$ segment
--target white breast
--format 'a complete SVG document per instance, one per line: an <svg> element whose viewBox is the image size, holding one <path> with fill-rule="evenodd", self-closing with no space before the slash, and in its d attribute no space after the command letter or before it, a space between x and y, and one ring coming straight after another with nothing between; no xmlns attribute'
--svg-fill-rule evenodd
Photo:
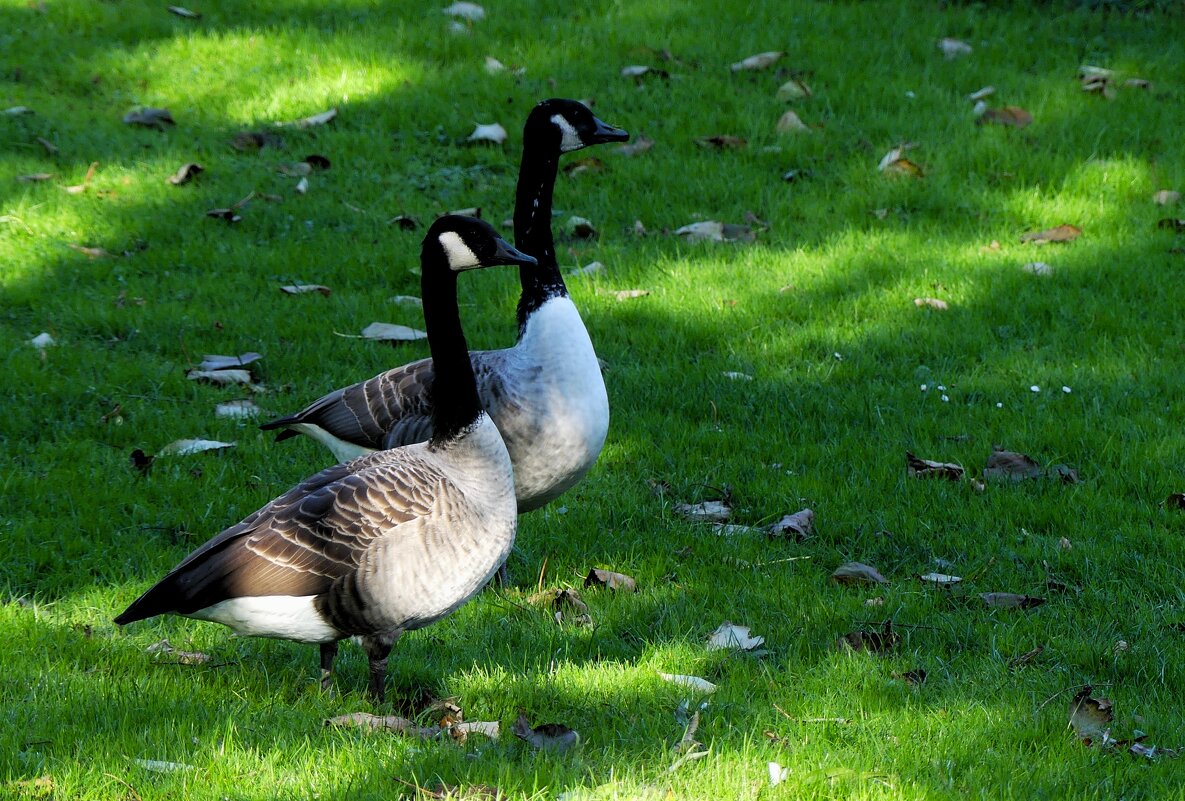
<svg viewBox="0 0 1185 801"><path fill-rule="evenodd" d="M580 480L597 459L607 436L609 417L607 394L594 348L574 303L567 297L552 298L531 315L519 344L505 353L507 358L502 368L502 394L483 392L483 400L502 434L514 466L514 480L520 513L547 504Z"/></svg>

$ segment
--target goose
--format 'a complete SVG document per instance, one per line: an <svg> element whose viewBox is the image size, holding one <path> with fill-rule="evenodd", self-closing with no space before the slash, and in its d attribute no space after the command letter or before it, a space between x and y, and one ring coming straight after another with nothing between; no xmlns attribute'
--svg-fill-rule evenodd
<svg viewBox="0 0 1185 801"><path fill-rule="evenodd" d="M559 271L551 230L552 198L560 155L599 143L627 141L629 134L598 119L583 103L565 99L548 99L535 106L524 124L523 149L513 218L515 245L538 260L537 268L520 268L521 296L517 306L518 338L513 348L470 353L482 403L501 432L514 465L515 491L519 513L542 507L576 484L594 464L606 440L609 420L608 399L596 352ZM433 434L430 388L434 361L425 358L325 395L297 413L261 425L264 430L278 429L277 442L302 433L325 445L339 459L424 440Z"/></svg>
<svg viewBox="0 0 1185 801"><path fill-rule="evenodd" d="M435 367L428 389L432 398L432 436L427 442L366 454L317 473L201 546L114 619L119 626L167 613L224 624L240 635L271 637L319 644L323 687L328 688L340 639L357 637L369 659L369 694L382 703L388 654L402 632L424 627L453 612L487 583L505 559L516 535L517 517L511 462L498 430L481 407L459 316L456 292L458 272L497 264L531 268L537 261L500 239L488 222L452 215L439 218L428 230L422 245L422 294L428 339Z"/></svg>

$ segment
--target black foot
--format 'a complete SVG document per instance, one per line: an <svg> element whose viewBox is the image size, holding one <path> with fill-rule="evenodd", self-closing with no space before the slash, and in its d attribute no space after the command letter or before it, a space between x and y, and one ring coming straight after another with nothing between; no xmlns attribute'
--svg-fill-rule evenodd
<svg viewBox="0 0 1185 801"><path fill-rule="evenodd" d="M368 691L372 699L378 704L382 704L385 700L385 680L388 656L402 632L398 630L391 633L383 633L362 638L362 645L368 657L370 677Z"/></svg>
<svg viewBox="0 0 1185 801"><path fill-rule="evenodd" d="M333 663L338 651L338 644L336 641L328 643L321 643L320 648L321 684L322 690L329 690L331 685L333 672Z"/></svg>

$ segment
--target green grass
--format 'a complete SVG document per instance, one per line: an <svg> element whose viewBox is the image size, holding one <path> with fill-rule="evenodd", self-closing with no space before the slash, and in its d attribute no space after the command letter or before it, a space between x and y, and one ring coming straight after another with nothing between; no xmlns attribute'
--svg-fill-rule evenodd
<svg viewBox="0 0 1185 801"><path fill-rule="evenodd" d="M733 4L489 2L487 19L456 35L434 5L366 2L201 3L202 20L184 21L155 3L0 0L0 107L29 106L35 114L0 117L0 370L3 374L0 605L0 798L51 797L21 781L51 776L54 798L391 798L414 784L497 785L513 798L1126 798L1181 798L1180 763L1083 748L1065 728L1069 688L1089 682L1114 702L1119 736L1138 728L1157 746L1185 746L1182 513L1160 503L1185 488L1184 239L1154 224L1185 212L1150 202L1158 188L1185 190L1185 28L1181 17L907 2ZM213 405L240 393L185 380L201 354L260 351L265 415L291 412L330 389L426 354L424 343L393 349L340 337L376 320L419 325L418 315L386 299L417 292L418 237L385 221L477 205L497 225L510 216L524 114L544 96L594 98L599 116L657 144L636 158L595 149L606 170L559 178L555 205L598 226L596 242L560 242L562 264L606 263L604 275L569 282L606 369L614 420L607 447L592 475L555 505L522 518L510 592L484 593L447 621L404 638L393 654L390 685L400 711L427 697L455 697L470 720L561 721L582 733L579 751L538 755L513 737L457 744L322 728L324 718L369 707L360 649L344 647L334 693L318 690L315 648L234 637L220 627L173 618L117 630L110 618L194 547L327 462L306 440L278 446L251 425L214 418ZM1081 484L968 485L907 478L904 451L980 470L994 443L1079 469ZM808 505L818 513L818 535L801 544L712 535L671 510L730 487L738 523L760 525ZM638 578L637 595L585 591L595 627L560 627L527 603L545 561L544 587L575 586L590 566L610 567ZM460 282L471 347L512 343L516 277L493 269ZM697 735L711 753L670 773L680 700L702 700L656 678L657 671L699 675L717 683ZM749 210L770 224L753 245L689 245L662 233L703 217L741 223ZM227 144L234 134L333 108L340 114L329 127L280 131L285 148L244 155ZM975 125L966 95L987 84L1035 117L1025 130ZM195 436L237 441L230 452L158 459L146 478L129 467L129 452ZM815 96L794 106L813 134L777 135L779 71L803 70ZM1153 81L1151 90L1121 89L1113 102L1082 94L1073 76L1083 62ZM890 618L904 638L892 655L846 654L834 645L843 633ZM765 657L710 655L701 643L725 619L767 637ZM876 565L893 583L876 591L835 586L826 577L848 559ZM333 160L302 197L275 168L312 152ZM882 154L908 140L925 178L888 178L875 170ZM987 590L1047 595L1048 604L1027 612L983 609L976 595ZM136 104L169 107L178 126L163 132L128 127L120 117ZM178 666L143 652L158 639L212 655L213 666ZM512 133L505 151L459 145L475 124L496 120ZM1019 234L1067 222L1085 231L1070 245L1020 245ZM255 192L283 195L283 202L251 201L234 227L203 216ZM788 55L767 72L732 74L729 63L772 48ZM911 577L937 568L969 579L951 593L931 592ZM715 153L693 142L716 133L747 137L747 149ZM333 296L285 297L277 286L297 280L330 285ZM972 55L946 62L934 45L944 35L971 42ZM172 188L164 179L189 160L207 168L194 184ZM620 78L625 64L662 66L670 80ZM485 74L485 55L527 69L523 76ZM152 773L135 759L183 762L188 770ZM1024 274L1020 265L1039 259L1055 266L1050 279ZM921 666L930 679L912 688L893 675ZM766 761L790 768L787 782L770 788ZM915 296L948 300L947 313L915 308ZM1045 644L1033 665L1010 670L1010 659ZM26 342L44 330L59 343L41 354ZM650 296L621 302L605 290L648 288ZM1049 574L1076 587L1065 595L1045 591ZM69 245L103 248L113 256L92 260ZM87 192L66 193L98 161ZM808 180L782 183L788 168L810 170ZM790 718L848 718L849 724L793 722Z"/></svg>

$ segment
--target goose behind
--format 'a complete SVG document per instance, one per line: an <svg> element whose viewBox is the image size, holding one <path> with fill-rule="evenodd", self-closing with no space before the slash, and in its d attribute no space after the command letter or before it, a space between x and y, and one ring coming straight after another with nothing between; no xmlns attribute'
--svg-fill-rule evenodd
<svg viewBox="0 0 1185 801"><path fill-rule="evenodd" d="M514 219L516 246L538 259L538 267L519 269L522 292L517 311L518 339L513 348L471 353L481 400L502 433L513 463L519 512L542 507L578 482L594 464L606 439L609 417L608 399L593 345L559 271L551 230L552 200L560 155L595 144L628 140L629 134L598 119L585 105L573 100L553 99L540 102L530 113L524 127L523 154L517 186ZM262 429L281 429L277 441L303 433L328 447L339 459L425 439L433 434L429 388L433 373L432 360L420 360L328 394L297 413L262 425Z"/></svg>
<svg viewBox="0 0 1185 801"><path fill-rule="evenodd" d="M535 260L504 242L487 223L453 215L439 218L428 230L421 253L424 314L435 369L428 390L432 399L432 438L426 442L365 455L316 474L198 548L114 620L121 625L167 613L223 623L238 633L320 644L323 685L329 682L339 639L359 637L370 663L370 692L378 701L383 699L387 656L401 632L423 627L454 611L490 579L513 545L517 518L511 462L500 434L481 406L456 303L456 279L460 271L496 265L534 266Z"/></svg>

